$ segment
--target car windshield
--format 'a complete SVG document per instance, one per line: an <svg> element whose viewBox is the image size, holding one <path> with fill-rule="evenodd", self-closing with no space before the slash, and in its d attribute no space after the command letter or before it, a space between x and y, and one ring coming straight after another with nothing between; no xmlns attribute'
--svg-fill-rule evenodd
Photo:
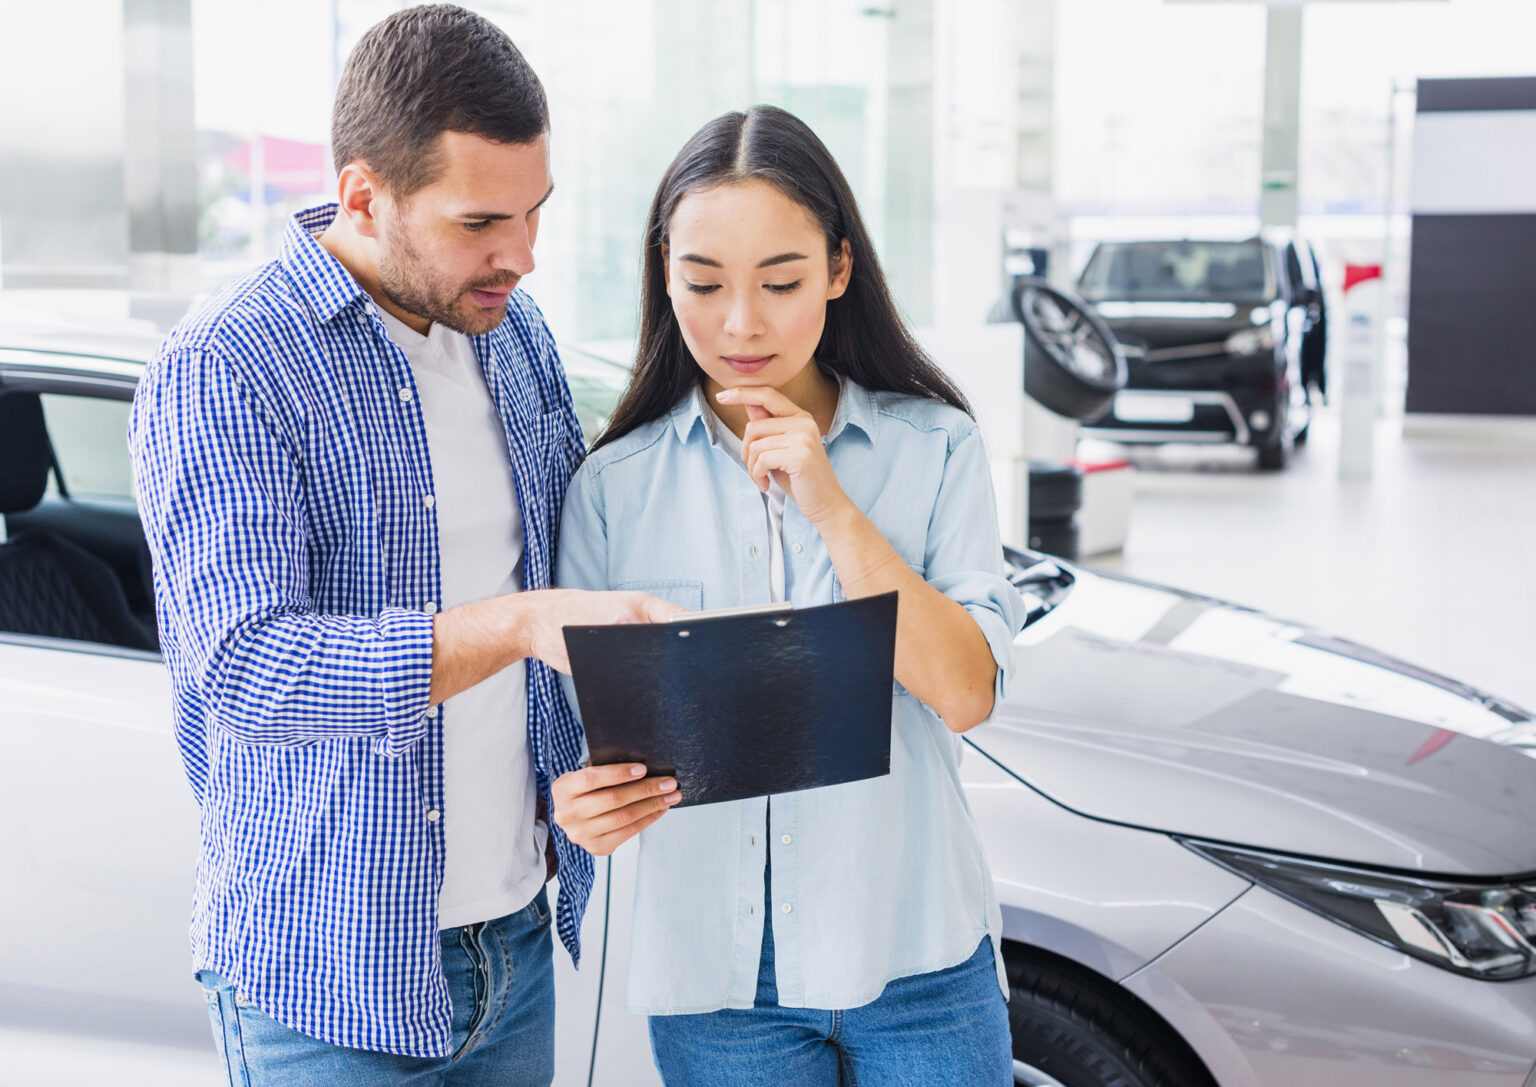
<svg viewBox="0 0 1536 1087"><path fill-rule="evenodd" d="M1101 243L1080 278L1079 291L1087 300L1267 302L1274 297L1275 287L1262 242L1256 239L1239 242L1187 241Z"/></svg>

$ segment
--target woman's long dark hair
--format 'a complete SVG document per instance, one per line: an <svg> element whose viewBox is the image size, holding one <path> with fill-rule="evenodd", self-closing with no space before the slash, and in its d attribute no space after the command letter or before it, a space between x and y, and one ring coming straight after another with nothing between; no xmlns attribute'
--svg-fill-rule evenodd
<svg viewBox="0 0 1536 1087"><path fill-rule="evenodd" d="M965 397L911 336L897 310L848 183L828 150L807 125L791 114L773 106L756 106L745 112L727 113L705 125L680 151L662 178L651 206L645 240L640 338L630 382L594 450L667 413L704 378L685 344L666 289L664 250L674 209L686 194L751 178L764 179L809 212L825 232L829 260L847 238L852 258L851 278L845 294L828 302L825 327L814 357L822 368L873 390L897 392L942 401L970 413Z"/></svg>

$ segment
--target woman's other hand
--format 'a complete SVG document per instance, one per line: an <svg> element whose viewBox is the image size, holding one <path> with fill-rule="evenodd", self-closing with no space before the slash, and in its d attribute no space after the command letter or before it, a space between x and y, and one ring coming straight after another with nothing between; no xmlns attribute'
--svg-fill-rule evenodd
<svg viewBox="0 0 1536 1087"><path fill-rule="evenodd" d="M750 476L765 493L771 481L778 484L812 523L819 525L852 504L836 479L815 418L777 390L769 387L747 386L727 389L716 395L720 404L744 406L749 420L743 436L743 458Z"/></svg>
<svg viewBox="0 0 1536 1087"><path fill-rule="evenodd" d="M561 775L552 784L553 819L573 842L594 855L609 855L623 843L660 819L681 797L674 778L644 779L646 768L639 764L624 763L589 767Z"/></svg>

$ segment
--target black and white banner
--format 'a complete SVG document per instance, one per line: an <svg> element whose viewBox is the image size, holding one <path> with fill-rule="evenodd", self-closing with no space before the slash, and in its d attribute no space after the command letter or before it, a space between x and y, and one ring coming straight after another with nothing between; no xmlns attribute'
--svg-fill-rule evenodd
<svg viewBox="0 0 1536 1087"><path fill-rule="evenodd" d="M1413 151L1411 286L1409 304L1409 375L1406 407L1409 412L1468 414L1536 415L1536 78L1420 80Z"/></svg>

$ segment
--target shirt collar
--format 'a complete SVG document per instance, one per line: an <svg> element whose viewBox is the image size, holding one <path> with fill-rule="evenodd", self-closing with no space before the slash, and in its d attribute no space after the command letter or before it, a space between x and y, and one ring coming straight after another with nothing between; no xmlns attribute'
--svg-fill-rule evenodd
<svg viewBox="0 0 1536 1087"><path fill-rule="evenodd" d="M319 243L317 235L326 229L338 214L339 205L332 203L299 211L289 219L282 239L279 261L322 322L327 322L366 294L344 265Z"/></svg>
<svg viewBox="0 0 1536 1087"><path fill-rule="evenodd" d="M838 406L831 426L826 436L826 442L830 445L847 427L853 427L862 432L872 444L876 438L876 414L873 393L846 376L837 375L841 388ZM704 387L700 384L678 402L670 412L671 421L679 440L686 445L696 429L702 426L707 440L713 442L713 428L705 413L712 411L705 402Z"/></svg>

